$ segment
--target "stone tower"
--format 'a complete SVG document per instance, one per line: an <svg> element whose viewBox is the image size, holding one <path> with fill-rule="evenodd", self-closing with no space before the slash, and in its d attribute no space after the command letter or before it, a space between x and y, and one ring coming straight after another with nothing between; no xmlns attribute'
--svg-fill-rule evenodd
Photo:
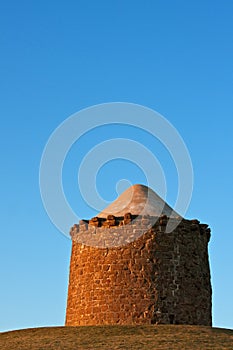
<svg viewBox="0 0 233 350"><path fill-rule="evenodd" d="M211 305L212 299L208 253L208 244L210 237L210 230L206 224L202 224L197 220L186 220L182 218L167 205L159 196L146 186L140 185L134 185L127 190L114 202L95 218L80 221L79 225L74 225L71 230L72 244L66 322L66 326L112 324L179 324L212 325ZM168 222L175 228L170 232L166 229Z"/></svg>

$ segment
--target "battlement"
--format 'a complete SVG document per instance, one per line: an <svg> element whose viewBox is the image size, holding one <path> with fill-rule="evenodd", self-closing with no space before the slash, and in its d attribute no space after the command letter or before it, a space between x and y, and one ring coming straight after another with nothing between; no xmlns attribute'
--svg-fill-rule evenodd
<svg viewBox="0 0 233 350"><path fill-rule="evenodd" d="M151 229L155 232L164 232L168 221L180 230L181 233L185 233L190 231L201 236L205 235L208 242L210 238L210 229L207 224L202 224L197 220L190 220L174 218L169 218L165 215L157 216L158 217L147 215L132 215L131 213L127 213L123 216L117 217L113 215L108 215L107 218L94 217L89 220L80 220L79 224L76 224L71 228L70 233L72 240L88 245L92 245L98 247L115 247L127 244L136 239Z"/></svg>

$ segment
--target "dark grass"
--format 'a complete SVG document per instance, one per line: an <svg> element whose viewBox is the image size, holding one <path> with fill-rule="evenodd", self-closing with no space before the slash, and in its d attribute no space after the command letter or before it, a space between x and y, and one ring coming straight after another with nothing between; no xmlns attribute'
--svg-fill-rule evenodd
<svg viewBox="0 0 233 350"><path fill-rule="evenodd" d="M233 350L233 330L198 326L168 325L151 325L147 326L97 326L75 327L58 327L36 328L0 333L0 350L43 350L47 349L54 350L98 349L109 350L128 349L132 350L157 349L164 349L168 350L172 349L187 350L196 349L200 350L217 349L215 350L229 349Z"/></svg>

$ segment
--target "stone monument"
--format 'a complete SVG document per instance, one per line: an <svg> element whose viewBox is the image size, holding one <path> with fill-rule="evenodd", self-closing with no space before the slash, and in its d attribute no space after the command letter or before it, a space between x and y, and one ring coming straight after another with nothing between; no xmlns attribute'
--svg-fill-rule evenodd
<svg viewBox="0 0 233 350"><path fill-rule="evenodd" d="M212 295L208 251L208 244L210 237L210 230L207 224L202 224L197 220L187 220L182 218L165 203L157 194L147 187L142 185L134 185L128 189L100 214L90 220L82 220L71 228L72 250L70 268L66 321L67 326L89 325L142 324L169 324L212 325ZM166 229L168 221L175 227L170 233Z"/></svg>

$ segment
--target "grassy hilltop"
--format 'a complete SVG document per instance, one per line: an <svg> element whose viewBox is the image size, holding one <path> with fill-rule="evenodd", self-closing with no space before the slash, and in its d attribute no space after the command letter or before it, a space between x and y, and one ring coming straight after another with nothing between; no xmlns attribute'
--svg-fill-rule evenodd
<svg viewBox="0 0 233 350"><path fill-rule="evenodd" d="M200 326L166 325L150 326L97 326L75 327L55 327L37 328L13 331L0 334L0 350L43 350L47 349L52 350L100 349L109 350L128 349L133 350L156 349L164 349L168 350L172 349L187 350L191 350L195 349L202 350L214 349L218 350L225 349L233 349L233 330Z"/></svg>

